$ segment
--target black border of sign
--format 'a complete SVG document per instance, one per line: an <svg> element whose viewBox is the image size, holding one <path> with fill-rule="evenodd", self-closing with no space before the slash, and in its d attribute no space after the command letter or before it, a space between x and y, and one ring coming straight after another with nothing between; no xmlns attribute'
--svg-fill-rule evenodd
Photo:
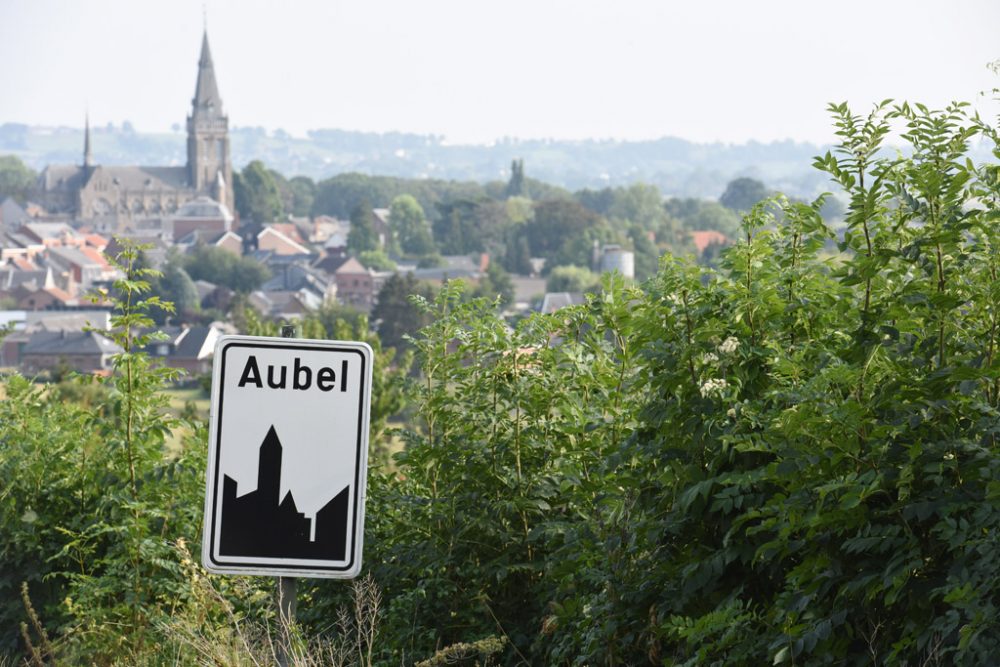
<svg viewBox="0 0 1000 667"><path fill-rule="evenodd" d="M207 552L213 564L221 568L267 568L312 571L342 572L352 570L356 556L356 540L358 529L358 507L360 492L359 478L361 467L365 387L366 373L366 356L360 349L325 345L301 345L273 343L233 341L224 345L220 351L221 358L215 444L216 454L212 494L211 539ZM355 460L354 494L352 513L350 559L345 566L301 565L281 563L240 562L221 562L217 560L214 548L217 528L218 498L221 452L223 397L225 386L226 353L233 347L239 347L292 350L326 351L357 354L361 359L358 417L358 427Z"/></svg>

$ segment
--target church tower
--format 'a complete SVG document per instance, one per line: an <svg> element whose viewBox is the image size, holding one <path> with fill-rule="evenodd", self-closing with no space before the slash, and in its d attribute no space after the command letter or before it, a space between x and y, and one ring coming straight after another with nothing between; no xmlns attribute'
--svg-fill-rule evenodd
<svg viewBox="0 0 1000 667"><path fill-rule="evenodd" d="M188 162L187 166L191 187L200 194L207 195L226 205L230 211L234 210L230 148L228 133L228 117L224 115L218 89L206 31L203 37L195 95L192 101L192 113L187 119L188 142L187 151Z"/></svg>

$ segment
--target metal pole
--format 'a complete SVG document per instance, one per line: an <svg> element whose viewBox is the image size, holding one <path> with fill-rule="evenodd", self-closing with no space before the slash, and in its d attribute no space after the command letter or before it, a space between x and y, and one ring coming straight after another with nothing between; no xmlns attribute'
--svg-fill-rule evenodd
<svg viewBox="0 0 1000 667"><path fill-rule="evenodd" d="M288 667L291 637L291 628L295 621L297 597L297 579L293 577L284 577L278 576L277 598L279 617L279 628L283 631L279 639L277 649L277 661L278 667ZM295 325L281 325L281 338L295 338Z"/></svg>

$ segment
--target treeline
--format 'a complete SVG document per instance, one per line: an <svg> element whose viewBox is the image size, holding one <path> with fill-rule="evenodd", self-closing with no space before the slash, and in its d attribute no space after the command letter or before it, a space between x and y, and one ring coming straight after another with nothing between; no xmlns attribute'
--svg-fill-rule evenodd
<svg viewBox="0 0 1000 667"><path fill-rule="evenodd" d="M524 161L513 161L510 180L485 183L412 179L344 174L316 183L304 177L287 179L255 160L235 177L236 206L246 221L268 221L285 214L335 216L362 227L371 207L389 209L394 235L386 248L377 248L366 239L352 247L357 253L378 250L417 257L487 252L510 273L531 274L530 258L545 258L545 273L562 266L591 267L594 245L617 244L636 253L636 276L643 279L653 274L659 257L666 251L679 255L694 251L690 231L716 230L731 240L738 234L740 214L770 192L761 182L743 177L730 183L720 200L664 199L658 188L645 184L572 192L526 177ZM844 209L836 198L829 198L822 211L826 219L837 219Z"/></svg>

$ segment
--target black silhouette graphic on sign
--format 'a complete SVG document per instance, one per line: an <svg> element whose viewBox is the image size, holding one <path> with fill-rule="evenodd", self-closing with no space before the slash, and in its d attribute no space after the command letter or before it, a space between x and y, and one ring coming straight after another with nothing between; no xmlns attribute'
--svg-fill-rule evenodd
<svg viewBox="0 0 1000 667"><path fill-rule="evenodd" d="M282 445L272 425L259 449L258 485L256 491L237 498L237 482L228 476L224 475L220 544L220 555L331 560L344 560L348 519L348 487L344 488L316 514L315 539L310 539L311 520L298 511L291 490L283 498L279 499L281 475Z"/></svg>

